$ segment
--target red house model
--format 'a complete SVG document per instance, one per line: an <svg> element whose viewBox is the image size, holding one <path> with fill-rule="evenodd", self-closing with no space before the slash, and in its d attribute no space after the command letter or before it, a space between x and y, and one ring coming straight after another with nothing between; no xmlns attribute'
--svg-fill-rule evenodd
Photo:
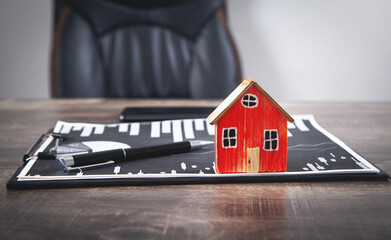
<svg viewBox="0 0 391 240"><path fill-rule="evenodd" d="M295 120L286 112L255 82L247 78L209 115L207 119L209 123L215 125L215 168L217 173L242 173L277 172L286 171L287 167L287 121L292 122Z"/></svg>

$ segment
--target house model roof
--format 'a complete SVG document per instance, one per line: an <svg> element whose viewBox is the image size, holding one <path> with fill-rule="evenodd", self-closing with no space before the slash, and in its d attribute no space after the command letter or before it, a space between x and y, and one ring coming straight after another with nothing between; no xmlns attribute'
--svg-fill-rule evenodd
<svg viewBox="0 0 391 240"><path fill-rule="evenodd" d="M239 99L247 92L247 90L253 86L261 92L286 118L288 122L293 122L294 120L276 101L265 91L254 81L249 78L246 78L220 105L219 105L207 118L207 121L211 124L215 124L237 101Z"/></svg>

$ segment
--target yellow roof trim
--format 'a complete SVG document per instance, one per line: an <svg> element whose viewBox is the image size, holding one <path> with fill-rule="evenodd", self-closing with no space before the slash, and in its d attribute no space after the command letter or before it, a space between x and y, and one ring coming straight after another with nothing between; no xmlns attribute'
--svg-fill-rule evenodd
<svg viewBox="0 0 391 240"><path fill-rule="evenodd" d="M284 115L289 122L293 122L294 120L272 97L265 91L254 81L249 78L247 78L219 105L207 118L207 121L212 125L216 123L236 102L239 99L245 94L250 87L254 85L280 112Z"/></svg>

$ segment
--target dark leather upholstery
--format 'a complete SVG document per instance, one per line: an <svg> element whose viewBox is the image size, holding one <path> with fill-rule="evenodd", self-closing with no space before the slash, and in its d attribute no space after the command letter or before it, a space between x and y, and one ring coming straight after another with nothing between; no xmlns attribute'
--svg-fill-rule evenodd
<svg viewBox="0 0 391 240"><path fill-rule="evenodd" d="M241 80L239 60L225 22L224 3L220 0L169 1L166 6L160 1L150 1L152 6L140 1L70 0L58 0L57 6L58 15L56 19L56 30L53 44L52 67L52 97L116 97L183 98L222 98L227 96Z"/></svg>

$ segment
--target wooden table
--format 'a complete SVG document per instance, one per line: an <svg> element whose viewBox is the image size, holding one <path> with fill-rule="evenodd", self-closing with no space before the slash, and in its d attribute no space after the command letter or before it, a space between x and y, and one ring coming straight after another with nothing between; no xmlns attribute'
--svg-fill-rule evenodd
<svg viewBox="0 0 391 240"><path fill-rule="evenodd" d="M260 239L267 238L278 239L285 238L304 239L387 239L391 236L391 181L312 182L202 185L117 187L36 190L7 190L5 186L7 181L22 162L21 157L38 136L53 126L57 120L103 123L116 122L118 114L126 106L182 105L187 106L216 106L220 101L158 100L115 100L90 99L86 100L0 100L0 186L0 239L115 239L119 238L134 239ZM331 132L376 165L391 174L391 103L280 103L291 114L313 113L319 124Z"/></svg>

